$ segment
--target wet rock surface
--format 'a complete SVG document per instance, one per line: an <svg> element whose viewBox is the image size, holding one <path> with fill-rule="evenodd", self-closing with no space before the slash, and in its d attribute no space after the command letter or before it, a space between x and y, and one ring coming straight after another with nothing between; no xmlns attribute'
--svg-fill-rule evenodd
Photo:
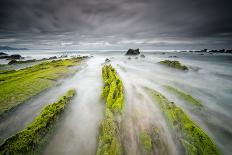
<svg viewBox="0 0 232 155"><path fill-rule="evenodd" d="M137 49L128 49L127 53L125 54L128 55L139 55L140 53L139 48Z"/></svg>

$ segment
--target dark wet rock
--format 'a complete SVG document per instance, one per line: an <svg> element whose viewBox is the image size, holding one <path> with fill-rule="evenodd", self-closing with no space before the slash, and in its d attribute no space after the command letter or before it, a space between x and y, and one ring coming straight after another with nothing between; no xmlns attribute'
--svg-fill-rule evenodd
<svg viewBox="0 0 232 155"><path fill-rule="evenodd" d="M8 63L9 65L17 63L17 60L14 59L12 60Z"/></svg>
<svg viewBox="0 0 232 155"><path fill-rule="evenodd" d="M140 55L141 58L145 58L145 55L141 54L143 55Z"/></svg>
<svg viewBox="0 0 232 155"><path fill-rule="evenodd" d="M22 59L24 58L20 55L18 54L14 54L12 55L8 56L10 55L6 55L0 56L0 59L5 59L9 60L16 59Z"/></svg>
<svg viewBox="0 0 232 155"><path fill-rule="evenodd" d="M163 55L167 53L163 52L162 52Z"/></svg>
<svg viewBox="0 0 232 155"><path fill-rule="evenodd" d="M205 50L201 50L201 52L207 52L207 49L203 49Z"/></svg>
<svg viewBox="0 0 232 155"><path fill-rule="evenodd" d="M139 55L140 54L139 49L140 48L136 49L128 49L128 50L126 54L127 55Z"/></svg>
<svg viewBox="0 0 232 155"><path fill-rule="evenodd" d="M55 56L50 57L48 58L49 60L53 59L57 59L57 57Z"/></svg>
<svg viewBox="0 0 232 155"><path fill-rule="evenodd" d="M135 57L135 59L138 59L138 57Z"/></svg>
<svg viewBox="0 0 232 155"><path fill-rule="evenodd" d="M169 56L169 58L178 58L178 56L174 56L176 55L172 56Z"/></svg>
<svg viewBox="0 0 232 155"><path fill-rule="evenodd" d="M129 61L131 58L132 57L128 57Z"/></svg>
<svg viewBox="0 0 232 155"><path fill-rule="evenodd" d="M198 55L205 55L202 53L200 54Z"/></svg>
<svg viewBox="0 0 232 155"><path fill-rule="evenodd" d="M18 54L13 54L15 55L11 55L10 58L14 59L18 59L22 58L22 56Z"/></svg>
<svg viewBox="0 0 232 155"><path fill-rule="evenodd" d="M41 61L44 59L37 60L35 59L22 61L18 61L14 59L12 60L8 63L10 65L15 64L19 64L33 62Z"/></svg>
<svg viewBox="0 0 232 155"><path fill-rule="evenodd" d="M65 58L69 56L66 55L62 55L58 58Z"/></svg>
<svg viewBox="0 0 232 155"><path fill-rule="evenodd" d="M89 56L82 56L82 58L87 59L85 58L89 58Z"/></svg>
<svg viewBox="0 0 232 155"><path fill-rule="evenodd" d="M5 52L0 52L0 56L7 55L9 54L3 53Z"/></svg>
<svg viewBox="0 0 232 155"><path fill-rule="evenodd" d="M220 50L210 50L209 53L232 53L232 49L224 50L226 49L222 49Z"/></svg>
<svg viewBox="0 0 232 155"><path fill-rule="evenodd" d="M105 61L106 63L112 61L110 59L106 58Z"/></svg>

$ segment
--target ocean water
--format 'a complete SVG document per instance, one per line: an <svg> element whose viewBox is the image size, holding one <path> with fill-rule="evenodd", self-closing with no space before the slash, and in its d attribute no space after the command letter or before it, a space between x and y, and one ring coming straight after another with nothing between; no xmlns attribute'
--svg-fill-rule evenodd
<svg viewBox="0 0 232 155"><path fill-rule="evenodd" d="M133 56L129 59L125 56L123 51L83 51L79 52L73 51L22 51L15 51L14 54L19 53L27 59L38 59L67 54L69 57L77 55L92 55L93 57L84 62L79 68L77 73L67 79L62 79L59 86L51 89L45 93L35 97L27 103L6 117L5 120L0 122L0 140L2 141L6 138L22 129L32 121L39 113L42 108L50 102L54 101L69 88L76 88L77 94L65 112L63 118L60 122L54 135L45 149L43 153L48 155L69 154L95 154L96 148L98 143L97 139L99 128L99 124L103 118L104 108L104 103L100 99L101 92L103 83L101 77L101 68L106 58L110 59L113 66L117 71L124 85L125 102L123 122L121 128L121 138L126 154L139 154L138 137L139 131L152 125L160 127L164 140L167 144L166 150L170 154L179 154L179 150L174 141L170 130L159 108L145 90L144 87L152 88L160 92L180 107L191 117L193 121L205 131L214 141L222 153L229 155L232 151L232 112L232 55L220 54L210 54L200 55L200 53L184 53L169 51L144 51L145 58L138 56ZM170 85L182 90L200 100L204 107L200 110L177 97L163 88L163 85ZM173 60L177 60L189 67L189 71L183 72L172 69L159 65L158 62L166 59ZM26 65L16 65L11 68L19 69L33 65L33 63ZM135 114L139 116L135 122L134 118ZM1 61L2 64L6 62Z"/></svg>

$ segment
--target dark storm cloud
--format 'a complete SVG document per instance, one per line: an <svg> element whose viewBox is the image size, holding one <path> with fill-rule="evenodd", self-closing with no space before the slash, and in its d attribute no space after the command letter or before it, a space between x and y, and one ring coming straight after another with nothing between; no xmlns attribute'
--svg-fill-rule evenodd
<svg viewBox="0 0 232 155"><path fill-rule="evenodd" d="M193 48L210 47L231 47L232 39L232 16L231 11L232 2L228 0L172 0L0 0L0 44L9 45L14 44L18 46L44 47L61 48L66 46L78 48L115 48L120 49L133 46L148 48L164 47L169 48L184 48L189 47Z"/></svg>

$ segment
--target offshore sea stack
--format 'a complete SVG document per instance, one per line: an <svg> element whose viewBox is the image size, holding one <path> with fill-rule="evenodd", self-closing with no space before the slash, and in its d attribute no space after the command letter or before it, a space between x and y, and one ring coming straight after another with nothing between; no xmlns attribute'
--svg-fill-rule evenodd
<svg viewBox="0 0 232 155"><path fill-rule="evenodd" d="M126 54L127 55L139 55L140 54L139 49L140 48L136 49L128 49L128 50Z"/></svg>

